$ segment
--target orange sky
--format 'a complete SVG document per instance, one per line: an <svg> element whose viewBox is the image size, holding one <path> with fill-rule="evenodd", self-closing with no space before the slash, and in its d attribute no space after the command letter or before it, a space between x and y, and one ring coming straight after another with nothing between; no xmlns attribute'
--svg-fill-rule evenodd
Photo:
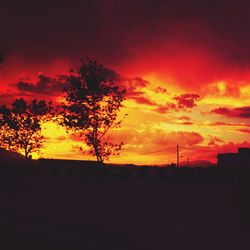
<svg viewBox="0 0 250 250"><path fill-rule="evenodd" d="M249 12L250 4L228 0L226 4L221 2L205 1L189 4L185 1L148 1L136 0L130 1L100 0L80 1L76 4L70 4L65 1L44 1L37 5L30 0L26 0L27 4L12 4L7 1L1 1L0 9L4 10L0 20L1 35L0 50L4 55L4 61L0 65L0 104L10 103L16 97L33 98L51 98L55 100L60 96L59 85L53 77L67 73L69 69L77 66L81 57L90 56L119 74L121 84L127 88L127 97L120 115L128 114L120 129L110 132L109 137L118 142L123 141L125 144L119 158L111 158L111 162L146 164L161 164L175 162L175 146L179 144L183 161L206 160L216 163L216 155L220 152L236 152L239 146L250 146L250 49L249 45L250 34L249 29L250 21ZM81 154L77 148L81 144L76 137L66 134L64 129L50 123L43 126L43 132L46 137L46 142L38 157L81 159L92 159ZM30 81L34 85L26 85Z"/></svg>
<svg viewBox="0 0 250 250"><path fill-rule="evenodd" d="M250 95L250 83L246 80L232 81L225 76L213 81L209 81L198 84L195 79L190 85L173 76L166 65L165 71L161 68L149 71L146 63L145 70L142 66L145 59L143 57L141 62L135 62L134 68L130 65L130 69L124 66L123 73L121 65L119 69L123 86L127 87L127 99L124 103L124 107L120 113L120 117L127 113L128 117L124 120L121 128L112 131L108 134L112 140L118 142L123 141L125 144L119 157L111 158L110 162L145 164L161 164L175 162L176 144L180 146L182 161L204 160L215 162L217 153L221 152L236 151L238 146L250 146L249 140L250 128L249 130L250 107L248 107ZM67 72L70 67L70 62L66 59L56 60L50 65L41 65L31 68L26 65L19 63L19 59L12 58L9 64L3 66L2 72L10 72L10 74L1 74L0 80L7 84L2 86L2 103L8 102L17 96L23 96L27 98L44 98L47 93L34 90L30 91L23 91L14 83L21 79L32 81L34 86L39 89L39 84L38 75L56 75ZM49 122L43 125L43 133L47 140L39 155L33 155L37 157L81 159L92 159L92 157L81 153L78 148L82 143L75 136L66 134L65 129ZM62 93L58 91L48 93L55 100ZM15 60L21 65L13 69L12 64ZM135 73L138 67L138 74ZM131 75L127 74L131 70ZM28 67L29 71L24 70ZM192 71L197 70L193 67Z"/></svg>

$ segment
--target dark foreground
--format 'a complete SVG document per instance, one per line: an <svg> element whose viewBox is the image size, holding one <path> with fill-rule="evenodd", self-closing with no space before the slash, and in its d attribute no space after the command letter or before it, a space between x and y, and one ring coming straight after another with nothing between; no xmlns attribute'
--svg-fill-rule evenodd
<svg viewBox="0 0 250 250"><path fill-rule="evenodd" d="M215 249L250 249L250 188L246 186L239 186L216 184L189 184L158 182L108 179L87 179L72 177L45 177L33 175L1 175L0 180L0 249L30 249L35 250L46 249L107 249L111 250L134 249L157 249L195 249L200 250Z"/></svg>

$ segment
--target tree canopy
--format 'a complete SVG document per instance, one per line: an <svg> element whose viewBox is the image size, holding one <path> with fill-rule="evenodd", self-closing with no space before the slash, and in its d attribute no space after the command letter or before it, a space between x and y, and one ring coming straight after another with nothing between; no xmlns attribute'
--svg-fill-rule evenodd
<svg viewBox="0 0 250 250"><path fill-rule="evenodd" d="M66 101L63 106L63 112L61 113L63 118L62 124L69 129L80 132L77 134L83 137L91 152L96 157L98 162L102 162L108 159L111 155L115 155L119 154L122 144L113 144L108 137L107 133L111 128L120 126L121 121L117 121L118 112L122 106L122 103L125 99L125 89L120 89L112 80L110 76L110 70L99 64L95 61L89 60L85 61L81 59L81 66L71 71L70 75L63 77L66 81L65 96Z"/></svg>
<svg viewBox="0 0 250 250"><path fill-rule="evenodd" d="M8 107L4 105L0 107L0 146L11 151L19 152L23 152L26 159L31 158L33 152L38 151L42 146L44 142L44 138L41 132L41 122L46 120L47 116L50 112L51 108L50 104L48 104L43 100L38 101L33 99L29 104L22 98L17 99Z"/></svg>

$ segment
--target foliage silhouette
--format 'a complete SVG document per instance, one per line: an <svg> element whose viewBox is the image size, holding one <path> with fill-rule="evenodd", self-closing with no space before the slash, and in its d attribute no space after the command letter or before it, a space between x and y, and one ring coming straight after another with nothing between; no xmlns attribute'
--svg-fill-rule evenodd
<svg viewBox="0 0 250 250"><path fill-rule="evenodd" d="M29 104L22 98L14 100L10 107L4 105L0 107L0 143L1 147L11 151L18 152L23 152L26 159L32 158L32 153L38 151L42 146L44 142L44 138L41 133L41 125L42 121L46 121L49 115L52 108L50 103L47 104L44 100L36 101L38 100L32 100Z"/></svg>
<svg viewBox="0 0 250 250"><path fill-rule="evenodd" d="M125 99L125 89L121 89L116 85L114 83L109 75L110 71L95 61L91 60L81 60L81 64L79 68L72 70L68 76L63 76L63 79L66 80L65 95L66 103L63 104L63 112L61 112L63 118L61 123L69 130L77 132L80 137L83 138L90 149L91 154L96 157L97 161L101 163L112 155L119 155L122 144L113 144L107 136L107 132L112 128L120 126L121 121L117 121L117 116L118 112L122 106L122 103Z"/></svg>

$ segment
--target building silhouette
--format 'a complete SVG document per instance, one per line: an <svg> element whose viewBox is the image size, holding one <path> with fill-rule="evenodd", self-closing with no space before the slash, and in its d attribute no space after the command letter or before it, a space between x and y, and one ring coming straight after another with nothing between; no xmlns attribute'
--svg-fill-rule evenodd
<svg viewBox="0 0 250 250"><path fill-rule="evenodd" d="M230 153L218 154L217 157L218 162L218 166L222 168L250 168L250 148L238 148L238 153Z"/></svg>

